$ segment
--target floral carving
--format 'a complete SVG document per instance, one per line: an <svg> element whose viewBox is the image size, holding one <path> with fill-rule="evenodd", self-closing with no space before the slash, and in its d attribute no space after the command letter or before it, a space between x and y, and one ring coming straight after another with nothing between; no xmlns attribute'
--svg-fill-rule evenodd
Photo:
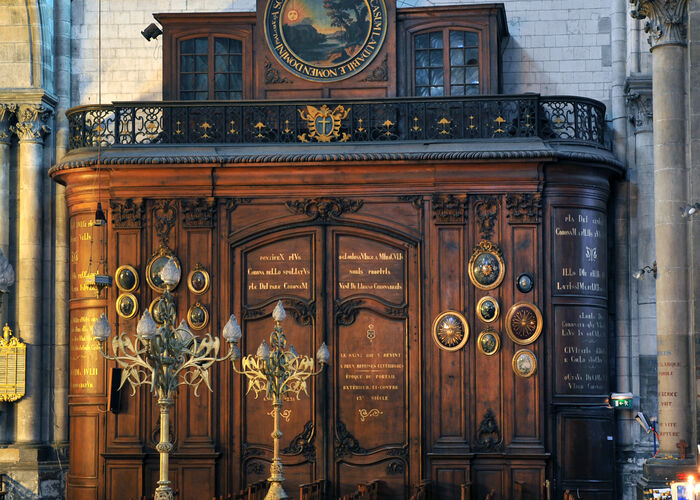
<svg viewBox="0 0 700 500"><path fill-rule="evenodd" d="M229 198L226 203L226 209L229 213L235 210L239 206L243 204L249 204L252 202L252 198Z"/></svg>
<svg viewBox="0 0 700 500"><path fill-rule="evenodd" d="M316 458L316 451L314 443L315 435L315 429L312 421L308 421L304 426L303 431L292 439L288 447L282 450L282 453L288 455L302 455L310 462L315 462Z"/></svg>
<svg viewBox="0 0 700 500"><path fill-rule="evenodd" d="M161 244L162 246L168 247L170 232L174 225L176 216L176 211L175 202L171 200L157 200L154 205L153 211L154 221L154 225Z"/></svg>
<svg viewBox="0 0 700 500"><path fill-rule="evenodd" d="M485 196L479 198L474 204L476 221L482 238L487 240L491 239L497 220L499 211L499 206L498 199L494 196Z"/></svg>
<svg viewBox="0 0 700 500"><path fill-rule="evenodd" d="M687 41L688 7L688 0L629 0L634 8L631 12L631 16L636 19L647 19L643 30L650 35L648 41L652 48L658 45L669 44L686 45Z"/></svg>
<svg viewBox="0 0 700 500"><path fill-rule="evenodd" d="M361 299L355 299L344 302L338 300L336 301L335 314L336 324L343 326L351 326L355 321L359 312L359 307L365 302Z"/></svg>
<svg viewBox="0 0 700 500"><path fill-rule="evenodd" d="M286 302L289 307L287 311L295 320L295 321L301 325L306 326L312 325L314 320L316 311L315 307L315 303L307 304L305 302L297 300L286 300Z"/></svg>
<svg viewBox="0 0 700 500"><path fill-rule="evenodd" d="M143 226L144 212L143 202L141 200L127 199L123 201L110 201L110 205L112 210L112 223L115 228L139 228Z"/></svg>
<svg viewBox="0 0 700 500"><path fill-rule="evenodd" d="M506 209L510 212L506 215L511 224L524 223L539 223L541 214L541 193L513 193L506 195Z"/></svg>
<svg viewBox="0 0 700 500"><path fill-rule="evenodd" d="M20 104L16 112L17 122L10 130L16 133L20 141L39 142L43 141L43 137L52 131L46 124L51 114L51 109L42 104Z"/></svg>
<svg viewBox="0 0 700 500"><path fill-rule="evenodd" d="M476 449L487 451L496 451L502 448L502 441L499 427L498 427L495 416L492 410L488 409L484 415L477 433L477 440L475 446Z"/></svg>
<svg viewBox="0 0 700 500"><path fill-rule="evenodd" d="M432 204L434 213L434 217L438 223L446 224L447 223L454 223L461 224L466 222L467 218L467 195L441 194L434 194L432 200Z"/></svg>
<svg viewBox="0 0 700 500"><path fill-rule="evenodd" d="M216 206L214 198L199 198L191 200L181 200L181 204L183 219L183 225L186 227L214 227L216 212Z"/></svg>
<svg viewBox="0 0 700 500"><path fill-rule="evenodd" d="M292 83L290 80L282 76L281 75L279 69L276 68L269 59L265 58L265 83L270 84L288 83Z"/></svg>
<svg viewBox="0 0 700 500"><path fill-rule="evenodd" d="M420 195L406 195L398 197L399 201L403 202L407 202L411 204L416 210L420 210L423 205L423 197Z"/></svg>
<svg viewBox="0 0 700 500"><path fill-rule="evenodd" d="M299 215L305 215L313 220L318 220L322 222L328 222L332 220L340 218L344 213L356 213L362 206L364 201L358 200L349 200L341 198L327 197L292 201L287 201L286 206L292 212Z"/></svg>
<svg viewBox="0 0 700 500"><path fill-rule="evenodd" d="M6 104L0 103L0 143L9 144L11 135L10 125L10 121L17 109L17 106L14 104Z"/></svg>
<svg viewBox="0 0 700 500"><path fill-rule="evenodd" d="M368 76L360 81L375 82L383 82L388 81L388 57L386 54L383 61L372 70Z"/></svg>
<svg viewBox="0 0 700 500"><path fill-rule="evenodd" d="M339 420L336 425L335 454L337 458L341 458L347 455L363 455L367 454L367 450L360 446L359 441L348 431L346 426L343 422Z"/></svg>

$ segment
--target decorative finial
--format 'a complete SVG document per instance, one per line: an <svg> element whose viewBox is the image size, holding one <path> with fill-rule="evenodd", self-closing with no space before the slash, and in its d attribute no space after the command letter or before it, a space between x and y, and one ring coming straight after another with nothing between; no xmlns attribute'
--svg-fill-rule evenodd
<svg viewBox="0 0 700 500"><path fill-rule="evenodd" d="M94 324L92 330L93 337L100 342L104 342L111 334L111 327L104 313L102 313L98 320Z"/></svg>
<svg viewBox="0 0 700 500"><path fill-rule="evenodd" d="M155 335L157 328L157 326L150 313L148 310L145 310L142 316L137 325L137 335L146 340L151 340Z"/></svg>
<svg viewBox="0 0 700 500"><path fill-rule="evenodd" d="M330 357L330 353L328 348L324 341L321 346L318 350L316 355L317 361L324 364L328 364L329 359Z"/></svg>
<svg viewBox="0 0 700 500"><path fill-rule="evenodd" d="M241 339L242 335L241 327L238 323L235 315L232 313L229 319L223 329L223 335L224 339L228 342L232 342L236 343Z"/></svg>
<svg viewBox="0 0 700 500"><path fill-rule="evenodd" d="M269 361L270 357L270 350L265 340L263 340L257 350L256 355L257 357L262 359L266 361Z"/></svg>
<svg viewBox="0 0 700 500"><path fill-rule="evenodd" d="M174 286L179 283L181 275L180 270L176 264L174 258L169 258L167 262L162 269L159 274L161 279L165 285L169 287Z"/></svg>
<svg viewBox="0 0 700 500"><path fill-rule="evenodd" d="M273 318L276 322L280 322L284 320L286 317L286 313L282 304L282 303L281 299L277 304L272 314Z"/></svg>

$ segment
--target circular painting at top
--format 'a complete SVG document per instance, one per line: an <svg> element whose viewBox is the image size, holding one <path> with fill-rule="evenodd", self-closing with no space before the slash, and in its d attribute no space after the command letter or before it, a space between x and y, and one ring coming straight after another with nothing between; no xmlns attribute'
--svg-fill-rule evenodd
<svg viewBox="0 0 700 500"><path fill-rule="evenodd" d="M342 80L360 72L372 61L381 48L387 30L387 10L384 0L268 0L264 23L267 42L272 53L284 68L303 79L326 82Z"/></svg>

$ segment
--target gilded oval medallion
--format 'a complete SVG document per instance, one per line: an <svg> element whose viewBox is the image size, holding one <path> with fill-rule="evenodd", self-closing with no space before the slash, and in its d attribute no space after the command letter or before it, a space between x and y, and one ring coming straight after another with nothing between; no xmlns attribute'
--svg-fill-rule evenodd
<svg viewBox="0 0 700 500"><path fill-rule="evenodd" d="M500 250L496 244L483 239L475 249L468 263L468 272L471 282L478 288L484 290L490 290L499 286L503 280L505 273L505 264Z"/></svg>
<svg viewBox="0 0 700 500"><path fill-rule="evenodd" d="M526 349L520 349L514 355L512 361L512 366L514 373L520 377L527 378L531 376L535 373L537 366L537 361L533 352Z"/></svg>
<svg viewBox="0 0 700 500"><path fill-rule="evenodd" d="M510 338L516 343L522 345L532 344L538 338L542 331L543 325L543 321L541 313L535 305L527 302L520 302L515 304L510 308L506 317L506 330Z"/></svg>
<svg viewBox="0 0 700 500"><path fill-rule="evenodd" d="M497 300L492 297L486 296L481 298L477 304L476 311L477 316L481 321L485 323L489 323L494 321L499 317L500 308Z"/></svg>
<svg viewBox="0 0 700 500"><path fill-rule="evenodd" d="M467 322L463 315L455 311L446 311L437 316L432 327L434 341L443 349L450 351L454 351L460 349L466 344L469 334L469 327Z"/></svg>
<svg viewBox="0 0 700 500"><path fill-rule="evenodd" d="M310 81L331 82L348 78L362 71L374 58L381 49L387 30L387 8L384 0L268 0L265 13L264 29L269 48L281 65L296 76Z"/></svg>
<svg viewBox="0 0 700 500"><path fill-rule="evenodd" d="M477 340L477 344L478 350L482 353L487 356L493 355L497 353L500 347L500 337L497 332L490 328L488 328L481 332Z"/></svg>

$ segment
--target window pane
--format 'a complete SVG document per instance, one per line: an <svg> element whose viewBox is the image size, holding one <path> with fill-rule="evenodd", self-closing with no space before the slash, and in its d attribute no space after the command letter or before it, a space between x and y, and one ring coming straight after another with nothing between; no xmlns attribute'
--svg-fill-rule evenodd
<svg viewBox="0 0 700 500"><path fill-rule="evenodd" d="M223 91L228 90L227 86L228 82L227 74L223 73L218 73L216 74L215 75L215 83L214 81L216 91Z"/></svg>
<svg viewBox="0 0 700 500"><path fill-rule="evenodd" d="M430 66L433 67L442 67L443 65L443 58L442 51L435 50L431 50L430 53Z"/></svg>
<svg viewBox="0 0 700 500"><path fill-rule="evenodd" d="M215 71L218 72L227 72L231 70L229 70L228 59L226 56L220 55L216 55L215 58Z"/></svg>
<svg viewBox="0 0 700 500"><path fill-rule="evenodd" d="M464 95L465 90L464 89L464 85L452 85L450 91L451 95L456 96L461 95L459 96Z"/></svg>
<svg viewBox="0 0 700 500"><path fill-rule="evenodd" d="M197 55L196 58L195 70L198 72L207 72L208 70L208 59L206 55Z"/></svg>
<svg viewBox="0 0 700 500"><path fill-rule="evenodd" d="M479 76L478 67L467 67L466 70L466 76L465 83L475 84L478 85L479 83Z"/></svg>
<svg viewBox="0 0 700 500"><path fill-rule="evenodd" d="M242 52L242 43L240 40L234 39L229 39L229 51L230 53L241 54Z"/></svg>
<svg viewBox="0 0 700 500"><path fill-rule="evenodd" d="M244 97L242 97L242 92L238 91L236 92L230 92L230 99L240 100Z"/></svg>
<svg viewBox="0 0 700 500"><path fill-rule="evenodd" d="M465 32L464 31L465 37L465 45L468 46L478 46L478 34L473 32L467 32L469 31Z"/></svg>
<svg viewBox="0 0 700 500"><path fill-rule="evenodd" d="M228 52L228 39L224 38L215 38L215 54L224 54Z"/></svg>
<svg viewBox="0 0 700 500"><path fill-rule="evenodd" d="M417 87L416 90L416 95L421 97L425 97L429 96L429 87Z"/></svg>
<svg viewBox="0 0 700 500"><path fill-rule="evenodd" d="M464 68L451 68L450 81L452 85L459 84L464 84L465 82L464 77L465 79L465 72Z"/></svg>
<svg viewBox="0 0 700 500"><path fill-rule="evenodd" d="M180 68L181 72L190 72L194 71L194 57L192 56L185 55L181 55L180 62Z"/></svg>
<svg viewBox="0 0 700 500"><path fill-rule="evenodd" d="M231 56L230 57L230 71L240 72L242 69L242 56L238 55L233 55Z"/></svg>
<svg viewBox="0 0 700 500"><path fill-rule="evenodd" d="M195 99L198 100L207 100L208 98L208 92L196 92L195 95Z"/></svg>
<svg viewBox="0 0 700 500"><path fill-rule="evenodd" d="M416 84L417 86L428 85L428 70L426 69L418 69L420 70L416 70Z"/></svg>
<svg viewBox="0 0 700 500"><path fill-rule="evenodd" d="M464 65L464 51L461 49L450 49L450 62L451 66L460 66Z"/></svg>
<svg viewBox="0 0 700 500"><path fill-rule="evenodd" d="M467 65L478 65L478 49L474 48L470 49L466 49L466 55L465 59Z"/></svg>
<svg viewBox="0 0 700 500"><path fill-rule="evenodd" d="M181 92L180 97L180 99L185 100L192 100L194 95L193 92Z"/></svg>
<svg viewBox="0 0 700 500"><path fill-rule="evenodd" d="M442 69L431 69L430 72L430 85L435 86L439 86L443 85L444 81L444 73Z"/></svg>
<svg viewBox="0 0 700 500"><path fill-rule="evenodd" d="M466 95L478 95L479 93L479 86L469 85L466 87Z"/></svg>
<svg viewBox="0 0 700 500"><path fill-rule="evenodd" d="M416 51L415 58L415 67L418 68L424 68L428 66L428 51L424 50L418 50L420 51Z"/></svg>
<svg viewBox="0 0 700 500"><path fill-rule="evenodd" d="M192 54L194 51L194 41L195 40L191 39L190 40L186 40L181 42L181 53L186 54Z"/></svg>
<svg viewBox="0 0 700 500"><path fill-rule="evenodd" d="M207 38L198 38L193 41L195 41L195 45L196 53L199 54L207 54L208 50L208 42Z"/></svg>
<svg viewBox="0 0 700 500"><path fill-rule="evenodd" d="M194 81L194 75L190 74L182 74L180 78L180 89L184 91L191 90L193 89Z"/></svg>
<svg viewBox="0 0 700 500"><path fill-rule="evenodd" d="M234 73L230 75L230 85L229 90L236 91L241 90L242 86L242 75L239 73Z"/></svg>
<svg viewBox="0 0 700 500"><path fill-rule="evenodd" d="M464 32L460 31L450 31L450 47L457 48L464 47Z"/></svg>
<svg viewBox="0 0 700 500"><path fill-rule="evenodd" d="M430 87L430 95L433 96L441 96L444 94L444 90L442 86L438 86L440 87Z"/></svg>
<svg viewBox="0 0 700 500"><path fill-rule="evenodd" d="M207 74L197 74L195 78L195 90L202 91L206 91L208 88Z"/></svg>
<svg viewBox="0 0 700 500"><path fill-rule="evenodd" d="M429 34L430 38L430 48L442 48L443 46L443 40L442 38L443 36L441 31L437 32L433 32Z"/></svg>
<svg viewBox="0 0 700 500"><path fill-rule="evenodd" d="M415 48L418 49L427 49L428 47L428 34L423 34L415 37Z"/></svg>

